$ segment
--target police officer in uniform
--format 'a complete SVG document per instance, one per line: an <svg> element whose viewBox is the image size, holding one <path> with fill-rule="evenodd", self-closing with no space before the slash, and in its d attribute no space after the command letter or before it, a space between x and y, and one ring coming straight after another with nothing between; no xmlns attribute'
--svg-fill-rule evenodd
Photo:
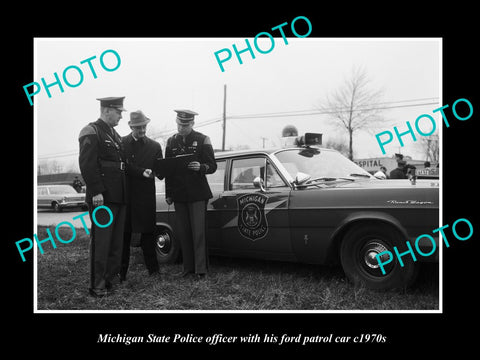
<svg viewBox="0 0 480 360"><path fill-rule="evenodd" d="M212 146L209 137L199 132L193 130L195 112L188 110L175 110L177 114L176 120L178 133L168 139L165 151L165 158L173 157L186 154L194 154L196 160L189 163L186 170L178 170L173 174L166 174L166 200L168 204L174 203L176 223L175 235L179 240L182 248L183 266L183 271L179 276L184 276L195 273L197 278L202 278L207 274L208 266L208 257L206 237L206 208L208 200L213 196L205 175L214 173L217 167Z"/></svg>
<svg viewBox="0 0 480 360"><path fill-rule="evenodd" d="M78 176L75 176L74 180L72 185L75 190L79 193L81 192L83 184L82 183L78 178Z"/></svg>
<svg viewBox="0 0 480 360"><path fill-rule="evenodd" d="M405 173L405 169L406 165L407 164L405 160L398 160L397 163L397 168L391 171L390 174L390 179L406 179L407 177Z"/></svg>
<svg viewBox="0 0 480 360"><path fill-rule="evenodd" d="M159 267L155 251L154 237L156 213L155 174L153 170L157 159L163 158L161 145L156 141L146 136L146 128L150 120L141 111L130 112L130 120L128 124L133 132L122 138L127 162L127 173L128 201L121 271L121 280L125 280L129 265L131 237L133 233L140 234L140 244L144 257L145 265L150 275L158 273Z"/></svg>
<svg viewBox="0 0 480 360"><path fill-rule="evenodd" d="M122 117L124 97L99 98L100 104L100 118L84 127L79 134L79 164L81 173L86 185L86 201L88 205L91 223L90 264L90 294L95 297L105 296L119 276L122 252L124 225L126 209L126 191L125 160L121 137L114 129ZM95 208L102 205L108 207L113 215L113 220L109 226L98 226L109 224L111 216L106 209L101 208L93 215Z"/></svg>

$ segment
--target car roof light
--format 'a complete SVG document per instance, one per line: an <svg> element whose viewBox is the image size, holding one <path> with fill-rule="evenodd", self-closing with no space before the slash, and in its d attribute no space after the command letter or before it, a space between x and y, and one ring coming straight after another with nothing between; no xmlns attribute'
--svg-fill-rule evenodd
<svg viewBox="0 0 480 360"><path fill-rule="evenodd" d="M296 143L294 143L298 146L318 146L322 144L322 134L320 133L305 133L305 135L296 138Z"/></svg>

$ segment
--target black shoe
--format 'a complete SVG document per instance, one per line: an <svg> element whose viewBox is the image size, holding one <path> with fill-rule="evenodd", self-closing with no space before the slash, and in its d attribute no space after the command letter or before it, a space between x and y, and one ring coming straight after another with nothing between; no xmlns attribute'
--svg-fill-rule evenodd
<svg viewBox="0 0 480 360"><path fill-rule="evenodd" d="M182 271L181 273L177 273L173 275L174 277L183 278L189 276L191 274L193 274L193 272L189 271Z"/></svg>
<svg viewBox="0 0 480 360"><path fill-rule="evenodd" d="M107 290L105 289L94 289L90 288L89 290L89 294L94 297L97 298L101 298L105 296L107 296Z"/></svg>
<svg viewBox="0 0 480 360"><path fill-rule="evenodd" d="M203 273L197 273L199 274L195 274L195 279L198 280L203 280L207 278L207 274Z"/></svg>

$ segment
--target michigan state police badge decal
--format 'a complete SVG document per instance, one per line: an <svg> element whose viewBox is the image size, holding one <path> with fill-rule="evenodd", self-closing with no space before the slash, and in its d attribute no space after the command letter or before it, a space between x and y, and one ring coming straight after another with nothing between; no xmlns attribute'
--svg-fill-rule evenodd
<svg viewBox="0 0 480 360"><path fill-rule="evenodd" d="M238 212L238 229L241 235L253 241L261 239L267 235L268 231L268 225L265 213L265 205L268 199L264 194L246 194L237 198Z"/></svg>

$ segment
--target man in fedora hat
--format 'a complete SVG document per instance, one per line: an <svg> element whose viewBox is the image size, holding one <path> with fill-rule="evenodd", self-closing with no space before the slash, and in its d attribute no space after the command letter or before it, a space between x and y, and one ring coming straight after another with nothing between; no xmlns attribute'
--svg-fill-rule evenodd
<svg viewBox="0 0 480 360"><path fill-rule="evenodd" d="M161 144L146 136L146 128L150 120L140 111L130 112L130 120L128 124L133 131L122 139L125 150L127 166L128 203L124 237L122 261L120 276L121 280L125 280L129 265L131 238L133 234L140 234L140 243L143 253L146 267L150 275L158 273L159 267L156 256L154 239L156 208L155 183L155 175L153 171L155 160L162 158Z"/></svg>
<svg viewBox="0 0 480 360"><path fill-rule="evenodd" d="M95 297L101 297L107 295L107 291L119 280L126 205L127 198L126 193L125 158L121 138L114 128L119 122L122 117L124 97L97 98L100 102L100 118L84 127L79 134L79 165L81 173L86 185L86 201L88 205L91 221L95 211L95 217L96 221L92 221L91 230L90 255L90 294ZM106 206L111 213L102 208L95 210L99 206ZM107 226L101 226L109 223L112 218L111 224Z"/></svg>
<svg viewBox="0 0 480 360"><path fill-rule="evenodd" d="M208 267L208 260L206 236L206 208L208 200L213 196L205 175L214 173L217 167L212 146L209 137L199 132L193 130L195 112L188 110L175 110L177 114L176 120L178 133L169 138L166 145L165 158L188 154L195 154L195 161L191 161L184 169L177 169L176 173L166 176L166 200L168 204L174 203L176 223L175 234L181 244L183 263L183 272L179 275L186 276L193 273L198 278L205 277Z"/></svg>

